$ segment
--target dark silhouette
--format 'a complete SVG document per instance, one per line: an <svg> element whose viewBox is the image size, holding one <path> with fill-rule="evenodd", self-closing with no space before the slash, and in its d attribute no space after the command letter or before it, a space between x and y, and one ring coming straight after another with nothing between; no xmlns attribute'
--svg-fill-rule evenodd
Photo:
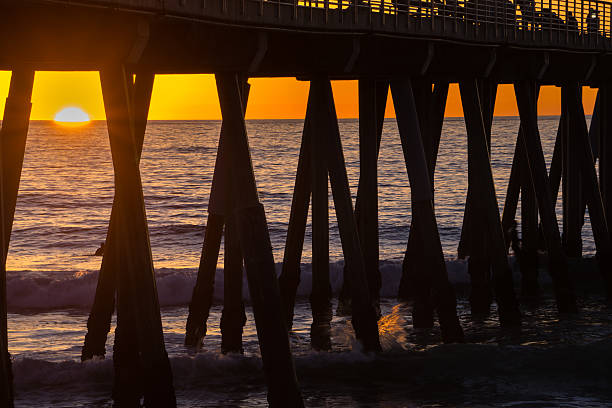
<svg viewBox="0 0 612 408"><path fill-rule="evenodd" d="M517 225L516 220L513 220L510 227L506 232L507 238L506 238L510 243L510 245L516 257L520 256L521 249L522 245L521 246L521 241L518 236Z"/></svg>
<svg viewBox="0 0 612 408"><path fill-rule="evenodd" d="M103 256L104 253L105 243L106 242L102 242L100 246L95 252L94 256Z"/></svg>
<svg viewBox="0 0 612 408"><path fill-rule="evenodd" d="M578 22L577 20L571 11L567 12L566 24L568 28L571 33L578 33Z"/></svg>
<svg viewBox="0 0 612 408"><path fill-rule="evenodd" d="M599 30L600 21L597 10L591 8L590 10L589 8L589 13L586 20L587 28L587 32L590 34L597 34Z"/></svg>

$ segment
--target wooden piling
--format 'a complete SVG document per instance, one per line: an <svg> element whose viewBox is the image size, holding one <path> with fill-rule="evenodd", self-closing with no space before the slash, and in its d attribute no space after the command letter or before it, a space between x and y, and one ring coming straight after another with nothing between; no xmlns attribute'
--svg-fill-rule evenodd
<svg viewBox="0 0 612 408"><path fill-rule="evenodd" d="M170 364L164 343L159 304L158 300L145 211L144 199L138 164L138 147L136 143L133 114L130 101L130 88L132 84L132 76L120 65L105 67L100 73L101 82L109 136L115 174L115 192L117 225L117 258L123 267L117 281L117 295L118 327L120 331L132 327L134 336L129 338L136 343L141 376L134 378L134 383L142 378L144 402L147 407L176 407ZM115 403L123 405L123 396L115 394ZM124 374L131 373L133 366L128 363ZM122 368L116 364L116 371L118 375Z"/></svg>
<svg viewBox="0 0 612 408"><path fill-rule="evenodd" d="M311 82L311 92L314 92L315 113L313 117L313 131L326 135L327 143L326 158L334 203L344 257L349 274L351 293L352 323L357 339L362 343L364 351L368 352L381 350L378 334L377 315L370 298L363 256L355 219L338 125L331 84L328 78L323 76L317 76Z"/></svg>
<svg viewBox="0 0 612 408"><path fill-rule="evenodd" d="M213 301L215 277L226 215L234 203L230 203L231 191L227 186L228 178L226 166L227 160L224 153L225 136L227 124L222 122L215 166L209 199L207 222L196 282L192 295L186 327L186 333L184 342L186 346L198 348L202 346L203 339L207 331L207 322L209 311ZM245 79L240 79L240 91L244 112L248 104L249 87ZM243 260L231 259L228 266L232 269ZM237 272L228 272L233 277ZM236 244L230 241L230 248ZM230 250L231 255L235 253ZM237 296L232 296L233 300Z"/></svg>
<svg viewBox="0 0 612 408"><path fill-rule="evenodd" d="M514 85L521 122L524 132L521 134L527 151L530 171L536 194L541 221L549 255L549 273L552 275L558 310L563 313L576 311L576 301L572 284L569 278L567 262L562 246L554 206L550 184L537 125L537 107L535 95L535 84L527 80L518 82Z"/></svg>
<svg viewBox="0 0 612 408"><path fill-rule="evenodd" d="M224 147L227 163L232 163L227 172L229 183L236 206L232 215L235 222L245 266L263 362L268 385L268 401L271 407L303 407L303 402L297 381L282 307L267 223L263 206L259 201L250 155L238 76L231 73L217 73L216 79L222 115L226 126L226 143Z"/></svg>
<svg viewBox="0 0 612 408"><path fill-rule="evenodd" d="M612 216L612 83L607 82L601 85L599 93L600 97L600 130L599 153L599 178L604 205L605 215L608 222L608 228L610 231Z"/></svg>
<svg viewBox="0 0 612 408"><path fill-rule="evenodd" d="M402 301L413 300L412 316L414 328L425 329L434 327L434 307L432 297L432 289L431 274L424 274L423 269L441 266L439 262L430 262L423 258L424 250L424 242L421 230L424 226L419 226L419 218L413 214L407 247L402 266L402 276L400 283L398 296ZM430 81L423 80L412 85L413 96L415 100L420 133L427 164L427 170L433 197L433 155L436 136L433 133L433 104L432 85ZM420 204L413 201L412 205L413 209Z"/></svg>
<svg viewBox="0 0 612 408"><path fill-rule="evenodd" d="M473 81L460 82L460 90L468 137L468 154L473 156L473 168L472 177L468 177L474 193L478 200L472 200L472 208L473 214L481 214L484 221L484 231L488 239L488 248L490 249L493 274L493 285L498 307L500 323L505 326L511 326L520 324L520 313L514 291L511 271L508 262L504 234L501 223L498 206L490 163L486 129L481 106L477 82Z"/></svg>
<svg viewBox="0 0 612 408"><path fill-rule="evenodd" d="M407 172L410 181L413 213L413 219L418 220L420 231L418 236L422 238L423 252L421 258L423 265L432 266L421 269L421 273L430 275L423 278L425 282L429 281L433 292L433 300L438 315L443 341L448 342L458 342L463 341L463 333L456 312L456 300L454 290L448 279L444 258L433 207L431 183L429 179L429 171L421 138L419 121L411 84L409 80L392 80L391 89Z"/></svg>
<svg viewBox="0 0 612 408"><path fill-rule="evenodd" d="M582 257L582 249L581 230L583 222L583 216L584 212L583 207L581 177L582 159L582 155L577 153L581 150L577 145L579 139L575 135L578 126L573 115L567 115L563 135L564 144L563 169L563 228L562 243L568 257L577 258ZM570 105L567 86L562 86L562 96L561 101L563 110L568 110Z"/></svg>
<svg viewBox="0 0 612 408"><path fill-rule="evenodd" d="M521 136L517 142L521 151L520 175L521 179L521 227L522 243L519 254L517 254L521 273L521 296L528 298L533 298L537 297L539 293L538 272L538 264L539 230L537 201L529 167L526 150Z"/></svg>
<svg viewBox="0 0 612 408"><path fill-rule="evenodd" d="M224 243L224 295L223 308L220 322L221 334L221 350L223 354L232 353L243 353L242 341L243 329L246 322L246 317L245 306L242 297L242 289L243 261L235 224L233 219L228 218L225 224Z"/></svg>
<svg viewBox="0 0 612 408"><path fill-rule="evenodd" d="M31 99L34 77L34 70L27 68L19 68L12 71L9 93L6 101L0 136L0 155L2 159L0 169L0 191L1 197L0 204L1 226L0 236L2 240L0 247L0 313L0 405L9 408L13 408L13 382L11 360L8 348L7 301L6 274L6 263L22 168L31 109Z"/></svg>
<svg viewBox="0 0 612 408"><path fill-rule="evenodd" d="M116 246L118 242L116 220L116 201L114 198L105 245L105 250L103 256L94 300L87 323L87 330L80 360L84 361L95 357L104 357L106 352L106 341L111 325L111 321L115 306L115 298L117 285L116 278L122 267L117 258L117 250ZM142 152L152 91L155 75L151 73L139 73L136 78L131 90L131 107L134 117L134 130L135 144L139 161Z"/></svg>
<svg viewBox="0 0 612 408"><path fill-rule="evenodd" d="M612 241L609 232L595 167L582 101L581 88L577 83L567 85L565 90L568 100L570 120L574 125L574 131L570 136L569 145L577 148L573 153L580 157L575 160L582 164L578 172L582 175L582 184L588 206L590 219L597 252L596 257L598 261L600 271L603 277L608 299L612 299Z"/></svg>
<svg viewBox="0 0 612 408"><path fill-rule="evenodd" d="M311 117L314 111L311 92L308 99L307 108L295 181L291 210L285 246L282 269L279 279L280 292L288 330L291 330L293 321L295 301L301 273L300 266L306 228L311 191L311 180L312 128Z"/></svg>
<svg viewBox="0 0 612 408"><path fill-rule="evenodd" d="M355 205L355 217L359 230L360 240L364 241L364 255L369 288L377 313L380 317L380 311L378 298L381 285L380 269L378 269L379 255L378 234L375 238L366 236L373 231L373 221L367 221L362 217L372 217L372 215L362 215L362 202L370 202L370 212L374 201L378 206L377 199L374 200L370 193L366 193L362 187L361 174L362 169L360 168L360 178ZM369 129L364 136L371 131L371 114L376 118L376 154L378 159L384 123L384 118L390 83L386 80L375 80L374 85L374 106L372 106L371 89L367 93L367 100L361 101L366 95L360 95L360 112L364 110L360 115L360 156L362 147L361 138L361 125ZM351 316L351 294L349 274L346 263L344 269L343 284L338 299L337 316ZM372 229L365 232L361 229L363 223L369 224ZM370 165L367 170L363 169L368 174L374 171ZM362 86L370 87L369 78ZM360 165L368 160L360 157ZM368 118L362 123L361 115ZM366 139L368 146L372 140ZM376 217L376 230L378 227L378 221Z"/></svg>
<svg viewBox="0 0 612 408"><path fill-rule="evenodd" d="M382 283L379 267L378 206L378 190L377 163L380 143L379 120L379 110L385 107L378 104L377 96L377 81L371 78L361 78L359 82L359 143L360 173L358 189L358 200L355 207L355 212L361 245L363 253L370 296L378 315L380 315L380 291Z"/></svg>
<svg viewBox="0 0 612 408"><path fill-rule="evenodd" d="M312 135L311 170L312 214L312 290L310 298L313 320L311 327L311 345L316 350L331 350L331 321L332 317L331 292L329 269L329 216L328 212L329 204L328 190L327 139L329 132L329 125L327 131L318 126ZM316 88L312 85L311 92L315 92L314 100L317 100ZM317 126L321 124L318 117L314 120ZM315 103L324 103L326 100L319 100ZM316 105L315 109L322 109Z"/></svg>
<svg viewBox="0 0 612 408"><path fill-rule="evenodd" d="M412 222L406 251L402 265L402 274L398 294L398 298L403 301L414 300L413 317L413 327L418 328L429 328L433 326L433 301L431 297L431 282L419 282L418 274L422 266L416 261L421 255L419 231L418 223ZM434 190L434 176L440 141L449 86L446 82L436 83L432 94L431 83L424 81L418 88L416 99L420 130L423 140L432 192L432 197ZM422 286L426 284L429 290ZM416 288L420 285L421 289Z"/></svg>

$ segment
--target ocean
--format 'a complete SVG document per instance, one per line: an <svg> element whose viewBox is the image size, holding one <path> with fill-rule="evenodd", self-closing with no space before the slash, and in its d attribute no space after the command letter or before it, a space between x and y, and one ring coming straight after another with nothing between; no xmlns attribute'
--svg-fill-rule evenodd
<svg viewBox="0 0 612 408"><path fill-rule="evenodd" d="M495 309L488 319L472 320L467 300L469 279L465 262L456 258L467 188L467 162L465 126L462 119L445 119L435 181L436 213L449 275L458 292L458 311L466 334L467 344L442 345L438 330L412 330L410 309L395 301L410 224L410 191L395 119L385 121L379 164L379 215L383 318L379 322L384 353L373 355L361 354L347 318L333 317L333 352L314 352L309 347L310 311L310 230L308 226L303 259L303 275L291 341L300 383L307 407L452 407L456 406L551 407L612 406L612 313L606 306L598 276L593 267L594 245L588 217L583 230L585 260L571 263L580 298L580 314L562 318L556 311L549 277L539 274L546 293L538 305L523 305L524 323L520 332L500 329ZM80 353L101 259L92 255L105 239L113 198L113 171L105 122L95 122L74 129L44 121L31 122L8 259L9 348L13 358L17 407L104 407L112 405L112 331L107 346L107 359L80 363ZM251 310L247 310L244 356L220 355L220 305L213 306L203 350L195 353L182 347L188 305L200 257L220 126L220 121L151 121L148 126L141 163L142 178L166 342L171 361L178 401L180 407L266 407L266 390ZM259 195L266 211L276 264L280 270L303 124L301 120L268 120L247 122ZM518 118L500 117L494 119L491 161L500 211L503 206L519 123ZM358 179L358 120L339 121L351 190L356 195ZM336 295L342 283L342 256L333 203L330 198L330 251L332 287ZM559 118L541 117L540 128L546 159L550 163ZM217 303L222 300L222 253L214 292ZM246 281L244 295L248 302Z"/></svg>

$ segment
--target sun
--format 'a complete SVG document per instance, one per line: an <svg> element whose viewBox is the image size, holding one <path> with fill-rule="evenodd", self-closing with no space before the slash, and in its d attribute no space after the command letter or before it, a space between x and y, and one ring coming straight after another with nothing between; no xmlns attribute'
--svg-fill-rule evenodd
<svg viewBox="0 0 612 408"><path fill-rule="evenodd" d="M90 118L88 114L80 108L76 107L67 107L58 112L54 117L54 121L63 125L72 126L78 126L83 125L90 122Z"/></svg>

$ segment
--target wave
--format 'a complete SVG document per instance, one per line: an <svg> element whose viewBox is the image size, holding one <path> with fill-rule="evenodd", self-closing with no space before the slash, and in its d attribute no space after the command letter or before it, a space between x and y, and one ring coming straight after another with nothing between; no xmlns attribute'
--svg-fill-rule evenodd
<svg viewBox="0 0 612 408"><path fill-rule="evenodd" d="M78 272L43 271L39 272L27 271L9 271L7 276L8 304L9 310L30 310L76 308L87 308L91 306L97 283L98 271ZM197 274L197 269L181 269L161 268L156 271L156 277L159 300L162 306L170 306L187 305L190 301ZM382 261L379 266L383 278L381 293L382 297L392 297L396 296L401 276L401 261ZM460 284L469 282L465 261L448 261L447 268L451 282ZM342 286L344 261L330 263L330 282L335 295L339 292ZM312 286L312 270L310 264L303 264L300 284L298 288L298 297L308 297ZM215 275L214 300L219 303L223 298L223 269L218 268ZM248 301L249 297L246 277L243 277L243 295ZM276 263L276 274L280 274L282 263Z"/></svg>
<svg viewBox="0 0 612 408"><path fill-rule="evenodd" d="M310 352L295 357L296 370L305 394L320 393L366 392L375 397L387 398L390 394L403 399L436 398L469 394L475 398L520 400L549 393L583 398L587 396L601 400L609 397L612 384L612 339L605 339L586 345L562 345L552 348L540 348L533 346L503 346L484 344L439 345L425 350L391 350L378 354L364 354L357 351L329 353ZM261 360L257 355L223 355L213 352L202 352L195 355L171 356L174 383L180 397L184 398L190 391L207 392L207 398L225 400L235 391L266 393ZM112 385L112 359L98 360L82 363L74 361L52 362L29 358L16 358L13 364L14 378L17 397L31 398L31 392L60 394L67 389L75 393L89 391L109 396Z"/></svg>
<svg viewBox="0 0 612 408"><path fill-rule="evenodd" d="M69 308L86 309L91 306L96 289L98 271L78 272L48 271L9 271L7 276L8 306L10 311L62 309ZM197 275L197 269L181 269L161 268L156 270L156 278L159 299L161 306L179 306L189 304ZM381 297L386 298L393 298L397 295L402 272L402 261L381 261L379 267L382 277ZM447 260L446 265L449 279L461 293L469 286L469 275L467 269L467 260ZM312 285L312 269L310 264L302 264L301 280L297 291L298 297L309 297ZM338 294L342 286L344 261L330 263L330 282L334 294ZM223 269L217 268L215 277L214 302L221 302L223 298ZM540 272L540 280L545 286L551 284L547 273ZM243 277L243 296L248 301L249 297L247 279ZM515 283L519 283L519 272L512 257L510 258L515 277ZM575 268L577 273L584 274L594 268ZM280 274L282 263L276 263L276 274Z"/></svg>

